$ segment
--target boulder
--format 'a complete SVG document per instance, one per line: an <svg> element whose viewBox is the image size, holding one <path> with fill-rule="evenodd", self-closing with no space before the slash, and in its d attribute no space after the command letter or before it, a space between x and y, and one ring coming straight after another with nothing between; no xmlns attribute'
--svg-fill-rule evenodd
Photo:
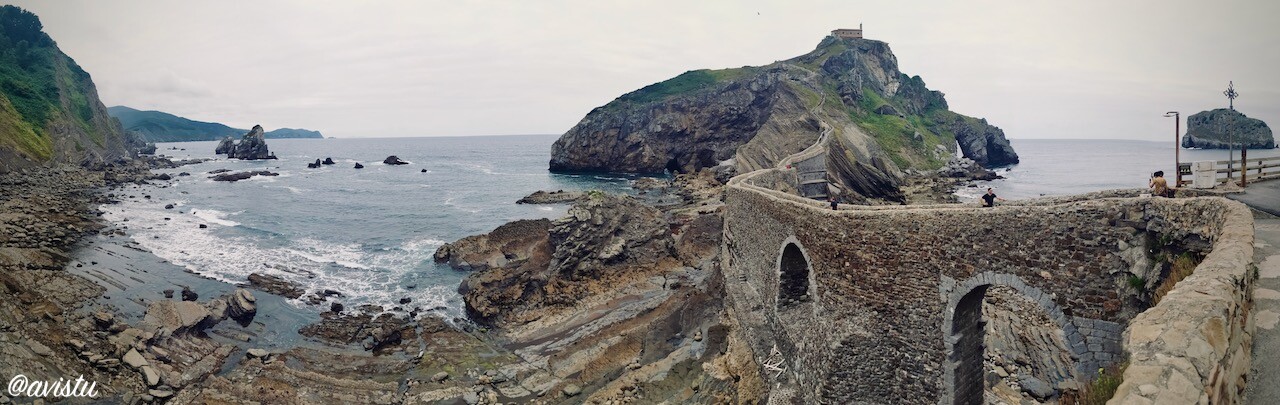
<svg viewBox="0 0 1280 405"><path fill-rule="evenodd" d="M247 356L251 359L256 358L260 358L264 359L269 356L269 352L263 349L259 348L253 348L246 351Z"/></svg>
<svg viewBox="0 0 1280 405"><path fill-rule="evenodd" d="M131 348L121 359L123 363L135 369L140 369L144 366L150 365L149 364L146 359L142 357L140 353L136 350Z"/></svg>
<svg viewBox="0 0 1280 405"><path fill-rule="evenodd" d="M260 290L273 294L292 299L300 298L306 291L296 284L274 276L258 273L252 273L247 278L250 285Z"/></svg>
<svg viewBox="0 0 1280 405"><path fill-rule="evenodd" d="M196 301L198 298L198 294L193 291L189 289L189 287L184 286L180 294L182 301Z"/></svg>
<svg viewBox="0 0 1280 405"><path fill-rule="evenodd" d="M264 171L255 171L231 173L224 173L209 177L215 181L233 182L250 178L254 176L278 176L280 174L263 170Z"/></svg>
<svg viewBox="0 0 1280 405"><path fill-rule="evenodd" d="M500 226L487 234L470 236L451 243L447 243L438 248L433 257L437 263L447 263L456 270L470 271L483 270L493 267L503 267L515 262L521 262L536 254L539 249L545 250L548 231L552 225L551 221L546 219L518 220Z"/></svg>
<svg viewBox="0 0 1280 405"><path fill-rule="evenodd" d="M229 158L233 158L245 160L276 159L275 155L269 152L264 136L264 131L260 125L255 125L250 132L245 134L238 143L235 144L227 154Z"/></svg>
<svg viewBox="0 0 1280 405"><path fill-rule="evenodd" d="M322 166L322 164L321 160L317 159L316 161L312 163L308 163L307 167L310 168L318 168Z"/></svg>
<svg viewBox="0 0 1280 405"><path fill-rule="evenodd" d="M360 163L356 162L354 166L355 169L361 169L365 167Z"/></svg>
<svg viewBox="0 0 1280 405"><path fill-rule="evenodd" d="M218 145L215 150L215 154L231 154L235 145L233 138L228 136L220 141Z"/></svg>
<svg viewBox="0 0 1280 405"><path fill-rule="evenodd" d="M217 323L218 318L212 318L208 309L201 305L190 301L175 301L165 300L152 302L147 309L142 322L142 327L149 331L155 332L157 336L164 336L187 332L196 332Z"/></svg>
<svg viewBox="0 0 1280 405"><path fill-rule="evenodd" d="M1193 114L1187 118L1187 131L1182 140L1182 146L1186 148L1219 149L1224 149L1245 147L1251 149L1268 149L1277 147L1272 131L1266 123L1257 119L1249 118L1240 112L1229 109L1216 109Z"/></svg>
<svg viewBox="0 0 1280 405"><path fill-rule="evenodd" d="M405 165L410 163L403 161L395 155L391 155L384 159L383 163L387 165Z"/></svg>
<svg viewBox="0 0 1280 405"><path fill-rule="evenodd" d="M155 143L149 143L143 147L139 149L139 154L148 155L154 155L157 149Z"/></svg>
<svg viewBox="0 0 1280 405"><path fill-rule="evenodd" d="M227 315L243 325L247 325L253 319L256 314L256 300L252 293L240 287L227 298Z"/></svg>
<svg viewBox="0 0 1280 405"><path fill-rule="evenodd" d="M335 163L331 158L327 157L321 163L324 165L334 165Z"/></svg>

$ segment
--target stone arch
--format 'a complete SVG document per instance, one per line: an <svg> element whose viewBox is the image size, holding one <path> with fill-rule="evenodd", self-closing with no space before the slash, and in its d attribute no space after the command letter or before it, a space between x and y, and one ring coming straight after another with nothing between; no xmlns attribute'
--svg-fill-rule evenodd
<svg viewBox="0 0 1280 405"><path fill-rule="evenodd" d="M993 286L998 285L1011 288L1037 304L1062 331L1068 340L1066 344L1074 359L1082 358L1083 341L1071 341L1081 339L1075 327L1050 296L1037 288L1026 284L1022 279L1014 275L991 272L985 272L958 283L945 276L941 291L947 300L942 329L946 352L944 369L945 395L939 404L984 404L984 349L985 323L982 318L982 306L987 290ZM1078 359L1075 366L1078 372L1082 364Z"/></svg>
<svg viewBox="0 0 1280 405"><path fill-rule="evenodd" d="M814 287L812 265L807 252L795 237L791 235L783 244L779 252L776 266L778 278L777 308L781 309L793 306L801 303L810 302L814 296Z"/></svg>

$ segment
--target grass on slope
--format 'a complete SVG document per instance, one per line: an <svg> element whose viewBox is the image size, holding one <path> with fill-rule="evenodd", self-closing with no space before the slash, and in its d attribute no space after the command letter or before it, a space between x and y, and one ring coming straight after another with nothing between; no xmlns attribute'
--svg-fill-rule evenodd
<svg viewBox="0 0 1280 405"><path fill-rule="evenodd" d="M36 160L47 160L53 156L52 143L48 136L44 136L27 122L23 120L8 98L0 94L0 146L6 146L11 147L27 155Z"/></svg>
<svg viewBox="0 0 1280 405"><path fill-rule="evenodd" d="M745 67L739 68L712 70L698 70L688 71L668 80L652 84L619 97L617 101L643 104L662 100L673 95L682 94L708 88L722 82L736 79L754 70L754 68Z"/></svg>
<svg viewBox="0 0 1280 405"><path fill-rule="evenodd" d="M936 169L945 164L948 158L940 156L936 151L937 145L946 145L955 143L954 134L944 131L932 115L921 116L904 114L905 117L878 114L874 111L882 105L891 105L899 111L903 111L902 107L884 99L873 91L864 88L859 108L850 110L850 118L875 139L900 169L912 168L928 170Z"/></svg>

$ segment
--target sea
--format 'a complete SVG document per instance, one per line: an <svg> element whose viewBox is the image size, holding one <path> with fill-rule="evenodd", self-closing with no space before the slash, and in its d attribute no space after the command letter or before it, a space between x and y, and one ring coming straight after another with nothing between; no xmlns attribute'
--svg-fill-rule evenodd
<svg viewBox="0 0 1280 405"><path fill-rule="evenodd" d="M562 217L567 205L516 205L518 199L537 190L597 190L630 193L634 175L586 174L554 174L547 170L553 135L336 139L271 139L268 144L279 160L251 161L229 160L214 155L215 142L158 143L158 153L174 159L211 158L208 162L160 171L178 180L164 187L143 187L120 192L120 203L102 206L105 219L128 229L129 240L159 258L156 262L183 269L188 274L232 284L243 284L251 273L270 274L299 284L311 292L327 289L336 290L347 309L367 304L461 316L463 305L457 287L466 274L433 262L433 252L446 242L487 231L515 219ZM1103 140L1011 140L1022 162L996 171L1006 178L961 188L956 194L970 203L990 186L1003 198L1012 200L1120 188L1145 187L1152 171L1173 172L1174 149L1171 142ZM257 176L238 182L214 182L209 172L222 169L235 171L268 170L280 176ZM299 314L299 324L329 307L306 305L305 297L276 303ZM1227 150L1182 150L1182 161L1227 159ZM392 154L410 164L393 166L381 162ZM337 163L312 169L307 164L328 157ZM1278 150L1250 151L1250 157L1276 156ZM158 264L133 265L139 277ZM104 250L93 257L120 256L119 252Z"/></svg>

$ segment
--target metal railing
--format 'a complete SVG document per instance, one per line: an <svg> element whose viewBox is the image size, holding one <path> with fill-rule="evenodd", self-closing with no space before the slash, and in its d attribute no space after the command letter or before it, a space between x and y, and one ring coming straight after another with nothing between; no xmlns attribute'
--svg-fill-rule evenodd
<svg viewBox="0 0 1280 405"><path fill-rule="evenodd" d="M1225 183L1232 181L1246 187L1248 183L1266 180L1280 179L1280 156L1249 159L1243 156L1237 160L1225 160L1215 161L1215 179L1217 183ZM1179 186L1191 185L1191 163L1181 163L1179 168L1183 179Z"/></svg>

